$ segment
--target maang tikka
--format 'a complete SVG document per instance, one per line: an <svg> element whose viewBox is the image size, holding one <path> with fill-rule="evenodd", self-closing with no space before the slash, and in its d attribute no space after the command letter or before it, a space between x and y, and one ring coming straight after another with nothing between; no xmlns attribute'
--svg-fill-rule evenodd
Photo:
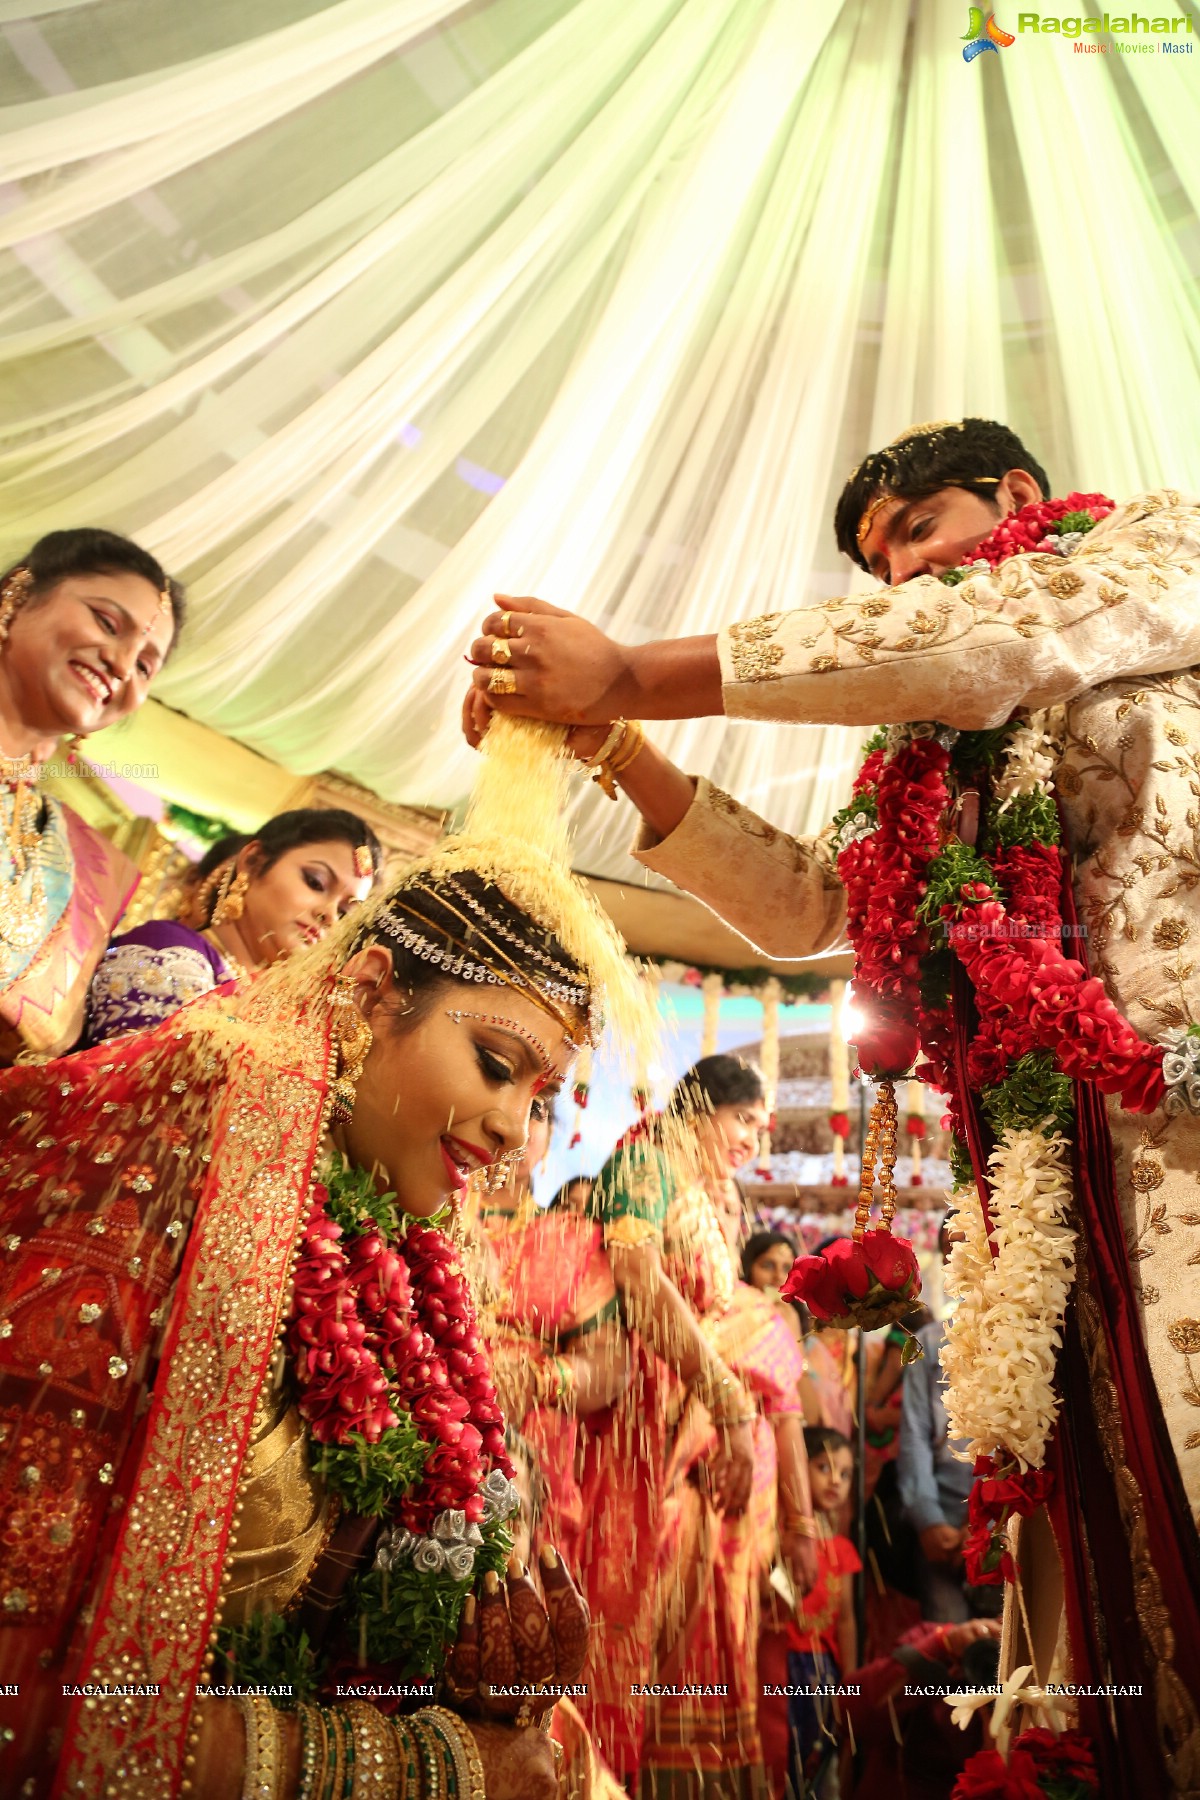
<svg viewBox="0 0 1200 1800"><path fill-rule="evenodd" d="M334 1124L347 1123L353 1116L357 1088L373 1038L372 1030L356 1003L356 984L350 977L342 976L337 980L332 998L332 1036L339 1069L329 1089L329 1123Z"/></svg>

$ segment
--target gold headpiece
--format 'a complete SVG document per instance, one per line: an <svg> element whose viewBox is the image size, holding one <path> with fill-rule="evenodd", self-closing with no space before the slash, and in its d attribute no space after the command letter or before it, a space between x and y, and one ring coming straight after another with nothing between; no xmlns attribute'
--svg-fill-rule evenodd
<svg viewBox="0 0 1200 1800"><path fill-rule="evenodd" d="M908 427L891 440L884 447L884 451L891 450L916 439L937 437L947 430L961 430L962 421L943 420L926 422ZM885 485L864 513L856 532L856 543L861 547L879 510L894 497L893 491ZM860 463L851 476L851 481L857 476L863 465Z"/></svg>
<svg viewBox="0 0 1200 1800"><path fill-rule="evenodd" d="M360 878L368 877L374 875L374 862L370 848L366 845L357 845L354 850L353 856L355 873Z"/></svg>
<svg viewBox="0 0 1200 1800"><path fill-rule="evenodd" d="M885 489L878 494L865 511L856 532L856 542L861 547L869 531L874 518L879 511L895 497L890 490Z"/></svg>
<svg viewBox="0 0 1200 1800"><path fill-rule="evenodd" d="M171 589L169 585L161 589L159 598L160 610L165 614L173 617L173 609Z"/></svg>

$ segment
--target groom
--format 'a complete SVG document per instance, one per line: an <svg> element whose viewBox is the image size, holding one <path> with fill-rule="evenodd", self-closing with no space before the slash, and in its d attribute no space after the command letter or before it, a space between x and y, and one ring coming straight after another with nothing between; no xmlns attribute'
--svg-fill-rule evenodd
<svg viewBox="0 0 1200 1800"><path fill-rule="evenodd" d="M1016 710L1065 705L1064 748L1055 774L1090 965L1125 1018L1150 1042L1200 1016L1200 669L1200 506L1167 489L1119 505L1064 556L1040 552L1033 507L1051 491L1044 470L1011 430L993 421L970 419L919 427L867 458L847 481L834 515L838 546L879 584L865 594L728 624L715 636L622 647L586 622L537 600L502 600L471 649L476 671L466 710L468 734L477 740L490 708L571 724L577 754L593 755L613 719L702 716L872 726L935 719L964 731L1002 726ZM1069 1640L1072 1679L1142 1686L1143 1700L1119 1705L1114 1739L1102 1705L1081 1703L1113 1792L1200 1793L1200 1561L1193 1517L1200 1504L1199 1120L1195 1115L1135 1117L1083 1087L1079 1104L1113 1204L1097 1204L1084 1169L1078 1195L1088 1252L1058 1369L1065 1405L1054 1451L1060 1471L1056 1555L1043 1519L1022 1543L1021 1568L1036 1679L1061 1679ZM616 776L645 819L637 857L704 901L770 955L797 959L838 941L846 915L828 834L795 840L646 744ZM946 584L1002 522L1031 550Z"/></svg>

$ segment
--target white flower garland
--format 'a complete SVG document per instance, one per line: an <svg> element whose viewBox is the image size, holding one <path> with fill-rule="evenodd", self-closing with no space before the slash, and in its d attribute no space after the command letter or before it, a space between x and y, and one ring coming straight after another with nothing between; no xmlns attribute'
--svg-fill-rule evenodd
<svg viewBox="0 0 1200 1800"><path fill-rule="evenodd" d="M941 1359L947 1390L945 1403L952 1434L969 1442L964 1461L1008 1451L1024 1467L1040 1468L1060 1403L1054 1388L1055 1365L1066 1302L1074 1276L1076 1234L1068 1222L1072 1196L1069 1141L1058 1130L1009 1127L990 1156L995 1257L990 1251L981 1201L974 1184L956 1194L956 1221L966 1238L951 1249L945 1288L960 1303L948 1323Z"/></svg>
<svg viewBox="0 0 1200 1800"><path fill-rule="evenodd" d="M1048 1123L1039 1128L1007 1128L990 1156L994 1256L980 1198L974 1183L955 1194L956 1220L966 1238L951 1249L944 1286L959 1304L948 1324L941 1360L947 1386L946 1409L953 1434L969 1442L964 1460L1009 1453L1024 1467L1040 1468L1060 1403L1054 1388L1055 1365L1067 1297L1074 1277L1076 1236L1068 1221L1072 1200L1071 1143ZM1051 793L1066 714L1062 706L1034 712L1013 727L1004 749L1004 766L994 779L993 793L1002 810L1020 796Z"/></svg>
<svg viewBox="0 0 1200 1800"><path fill-rule="evenodd" d="M1048 794L1053 791L1053 775L1061 750L1061 734L1065 719L1065 708L1057 706L1029 713L1028 718L1015 726L1004 749L1005 766L994 779L993 794L1000 803L1000 810L1005 810L1016 797L1040 791Z"/></svg>

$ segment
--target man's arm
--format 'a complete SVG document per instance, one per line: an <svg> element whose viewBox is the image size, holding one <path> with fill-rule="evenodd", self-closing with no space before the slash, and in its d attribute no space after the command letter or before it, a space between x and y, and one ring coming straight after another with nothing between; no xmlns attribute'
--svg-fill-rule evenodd
<svg viewBox="0 0 1200 1800"><path fill-rule="evenodd" d="M662 837L646 823L633 849L637 860L706 904L761 952L780 959L800 959L839 947L845 932L845 892L838 879L829 835L795 838L773 826L701 777L696 781L693 801L674 828Z"/></svg>
<svg viewBox="0 0 1200 1800"><path fill-rule="evenodd" d="M719 637L725 711L732 717L874 725L932 718L967 731L1002 725L1016 709L1055 705L1110 679L1188 668L1200 660L1200 509L1172 493L1141 496L1103 520L1069 558L1041 553L1018 557L952 588L930 575L861 596L728 626Z"/></svg>
<svg viewBox="0 0 1200 1800"><path fill-rule="evenodd" d="M1015 708L1051 705L1114 677L1164 672L1200 663L1200 508L1166 489L1128 502L1093 530L1072 557L1036 554L1017 558L951 589L931 575L867 594L730 624L718 635L631 647L616 645L595 627L541 601L506 601L511 610L513 694L494 696L498 710L570 723L605 722L615 717L680 718L725 713L735 717L862 725L936 718L964 730L1003 724ZM490 635L472 647L478 686L485 689L492 671ZM485 620L484 633L503 632L500 612Z"/></svg>

